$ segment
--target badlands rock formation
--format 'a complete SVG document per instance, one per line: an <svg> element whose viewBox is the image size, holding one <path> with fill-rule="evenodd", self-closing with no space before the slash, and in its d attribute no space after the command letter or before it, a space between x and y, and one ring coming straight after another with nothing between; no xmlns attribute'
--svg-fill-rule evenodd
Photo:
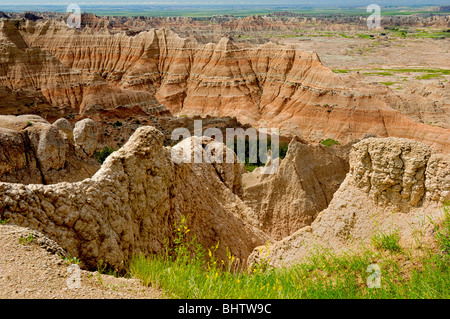
<svg viewBox="0 0 450 319"><path fill-rule="evenodd" d="M73 137L71 124L65 119L61 119L52 124L37 115L24 115L20 116L6 115L0 115L0 181L28 184L34 183L39 184L52 184L64 181L75 182L92 176L99 169L99 164L92 157L92 153L88 156L81 152L76 152ZM89 140L91 144L96 142L96 136L91 136Z"/></svg>
<svg viewBox="0 0 450 319"><path fill-rule="evenodd" d="M73 136L76 147L82 150L87 156L91 157L94 153L97 146L97 141L96 137L97 133L96 123L91 119L87 118L76 123L73 132Z"/></svg>
<svg viewBox="0 0 450 319"><path fill-rule="evenodd" d="M328 68L323 66L316 53L300 51L296 45L278 45L271 43L252 47L235 45L228 38L223 38L217 43L199 44L194 38L182 38L169 30L150 30L138 33L114 32L106 28L98 30L87 27L80 30L69 29L64 23L46 19L18 21L4 19L0 22L1 58L0 84L4 87L5 98L12 99L11 94L28 91L34 92L36 101L42 97L59 112L70 109L80 114L88 114L119 107L130 108L137 107L148 113L167 107L174 114L224 116L236 116L239 121L257 126L282 128L282 135L296 135L315 142L329 137L346 143L370 133L383 137L394 136L420 140L439 151L449 152L450 138L449 130L417 123L390 106L387 99L368 87L350 86Z"/></svg>
<svg viewBox="0 0 450 319"><path fill-rule="evenodd" d="M114 268L121 268L134 254L142 252L147 254L163 252L165 239L173 240L173 224L183 215L188 216L189 238L196 236L198 243L208 248L220 242L218 258L226 258L226 246L238 258L244 262L255 246L264 244L270 238L254 226L258 224L252 211L235 195L240 178L239 163L224 164L219 168L207 163L173 163L171 148L163 146L163 134L149 125L138 129L123 147L109 156L100 169L93 177L74 183L61 183L53 185L31 185L0 183L0 217L15 224L40 231L60 244L68 253L81 259L86 267L95 268L101 259ZM204 147L208 146L212 141L204 141Z"/></svg>
<svg viewBox="0 0 450 319"><path fill-rule="evenodd" d="M259 183L244 188L243 198L245 203L254 209L260 224L261 229L270 235L275 239L279 240L290 235L304 226L310 225L319 213L327 207L335 192L343 181L349 169L348 160L348 152L350 145L341 148L324 146L320 144L316 145L306 145L294 139L290 143L286 156L281 162L278 171L274 174L268 175ZM254 171L252 175L259 173Z"/></svg>
<svg viewBox="0 0 450 319"><path fill-rule="evenodd" d="M202 34L231 32L229 33L244 32L280 31L318 28L328 30L367 30L367 16L334 14L316 15L301 14L285 11L281 11L265 15L252 15L244 17L236 17L232 15L227 15L208 17L204 17L200 19L185 17L153 17L137 16L133 17L115 16L97 16L91 13L83 13L81 21L82 27L89 27L96 30L107 29L119 31L126 30L137 32L154 28L168 28L177 32L195 33ZM449 15L423 14L415 15L383 16L383 26L397 27L395 26L446 28L450 28L450 19ZM42 13L44 12L28 13L8 12L4 17L16 19L25 19L33 21L43 18L49 18L61 21L67 19L68 14L62 14L54 12Z"/></svg>
<svg viewBox="0 0 450 319"><path fill-rule="evenodd" d="M320 213L311 225L304 227L270 246L268 251L263 247L254 251L250 258L252 262L259 260L267 255L271 264L278 266L292 264L321 246L339 251L355 247L361 243L368 243L375 232L389 233L397 230L401 237L400 244L409 247L431 242L433 237L433 227L429 220L438 221L442 211L440 209L443 201L450 198L450 163L446 155L433 153L429 147L420 142L396 138L367 138L354 145L350 154L350 170L342 184L334 195L328 207Z"/></svg>

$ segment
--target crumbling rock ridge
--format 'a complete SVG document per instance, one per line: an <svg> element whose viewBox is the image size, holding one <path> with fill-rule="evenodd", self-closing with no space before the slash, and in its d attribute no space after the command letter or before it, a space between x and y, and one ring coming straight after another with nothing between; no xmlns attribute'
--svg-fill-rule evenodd
<svg viewBox="0 0 450 319"><path fill-rule="evenodd" d="M0 183L0 217L18 225L39 231L55 241L71 255L80 258L86 268L95 268L101 259L113 268L121 269L135 253L160 253L164 251L165 239L173 240L173 224L181 215L188 216L189 238L196 236L197 242L208 248L220 242L218 258L226 258L226 248L244 263L254 247L264 244L270 238L254 226L258 224L252 212L234 192L240 180L240 167L238 163L222 164L219 168L207 163L174 163L171 156L172 148L163 146L163 134L149 125L138 128L124 146L109 156L94 176L79 182L71 183L64 182L52 185ZM203 145L207 145L212 141L205 141Z"/></svg>
<svg viewBox="0 0 450 319"><path fill-rule="evenodd" d="M23 115L19 116L9 115L0 115L0 181L6 182L28 184L52 184L64 181L75 182L92 176L101 166L92 158L93 150L98 142L95 134L88 135L90 131L84 128L84 123L89 121L91 129L96 124L91 120L87 119L76 123L76 130L73 130L72 125L64 118L58 120L51 124L39 116L33 115ZM80 143L80 136L85 137Z"/></svg>
<svg viewBox="0 0 450 319"><path fill-rule="evenodd" d="M354 145L350 154L350 170L326 209L319 213L311 225L302 228L291 235L271 245L268 252L265 247L256 248L250 258L251 263L259 260L267 254L271 264L278 266L293 264L319 247L325 247L339 251L353 248L361 243L368 243L375 232L389 233L397 230L401 236L400 244L409 247L432 242L434 226L431 224L431 220L437 221L442 213L442 202L450 197L450 162L447 155L434 153L426 144L415 141L397 138L367 138ZM419 242L415 241L420 233Z"/></svg>

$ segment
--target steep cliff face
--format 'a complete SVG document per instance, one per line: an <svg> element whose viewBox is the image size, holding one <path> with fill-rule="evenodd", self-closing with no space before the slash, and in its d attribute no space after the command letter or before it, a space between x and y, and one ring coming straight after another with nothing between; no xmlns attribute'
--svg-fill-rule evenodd
<svg viewBox="0 0 450 319"><path fill-rule="evenodd" d="M419 245L432 242L434 237L432 221L438 221L442 214L442 201L450 199L450 165L446 155L433 153L429 147L417 141L395 138L367 138L354 145L350 154L350 170L345 179L338 189L328 207L320 213L311 225L302 228L293 234L271 245L267 253L266 248L255 249L250 259L255 262L268 253L273 265L291 264L306 256L319 246L330 248L340 251L355 247L362 243L368 243L373 235L378 232L389 233L398 231L401 237L400 244L406 247L415 247Z"/></svg>
<svg viewBox="0 0 450 319"><path fill-rule="evenodd" d="M196 236L198 242L204 247L210 247L220 242L218 257L226 260L226 248L244 263L254 247L264 244L270 238L255 227L256 223L252 210L245 205L235 193L240 181L239 163L222 164L220 168L207 163L173 163L171 149L163 146L164 135L153 127L146 126L138 129L123 147L109 156L100 169L93 177L74 183L61 183L53 185L26 185L0 182L0 218L10 219L12 223L40 231L63 247L68 253L81 259L86 267L95 268L101 259L114 268L121 268L135 254L142 252L147 254L164 252L165 239L174 240L173 226L175 221L179 221L181 215L188 216L189 240Z"/></svg>
<svg viewBox="0 0 450 319"><path fill-rule="evenodd" d="M34 36L40 39L45 38L49 41L54 41L55 50L61 50L59 46L64 47L64 38L73 38L74 31L69 29L62 23L47 21L40 23L39 28L27 27L35 22L27 21L26 25L17 24L4 19L0 24L1 43L0 52L1 59L0 84L4 85L13 90L30 90L41 92L49 104L59 108L68 106L80 113L99 106L104 109L114 108L120 105L131 107L138 104L144 109L155 107L159 105L153 94L146 92L137 92L118 87L109 83L102 77L103 73L101 68L93 69L88 65L83 68L78 65L71 65L62 57L53 55L51 50L47 48L40 48L31 40ZM87 52L91 50L88 43L79 43L75 38L76 43L70 43L72 51L71 55L81 52L89 61L92 57L92 64L100 64ZM27 28L32 34L18 32L21 27ZM47 36L52 33L54 37ZM99 57L102 61L104 56Z"/></svg>
<svg viewBox="0 0 450 319"><path fill-rule="evenodd" d="M151 30L128 36L125 32L114 33L107 29L95 30L88 28L80 30L68 29L63 23L47 20L15 22L3 20L1 29L4 43L1 54L3 66L0 84L15 90L27 89L41 92L51 105L59 108L67 105L81 114L119 107L138 107L147 112L166 106L173 114L225 116L236 116L239 121L257 126L281 128L284 135L297 135L313 142L332 137L344 144L369 133L384 137L393 136L422 140L437 150L447 152L450 148L450 130L419 124L388 105L389 100L372 89L358 86L349 86L328 68L323 66L316 53L302 51L292 45L278 45L271 43L253 47L237 46L225 37L217 43L199 44L192 38L183 39L168 30Z"/></svg>

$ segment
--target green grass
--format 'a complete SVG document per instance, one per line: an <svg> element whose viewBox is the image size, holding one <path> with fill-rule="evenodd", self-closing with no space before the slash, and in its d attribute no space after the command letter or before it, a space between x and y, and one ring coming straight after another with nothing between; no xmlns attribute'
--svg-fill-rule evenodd
<svg viewBox="0 0 450 319"><path fill-rule="evenodd" d="M390 86L396 83L397 83L399 82L394 82L389 81L385 82L380 82L378 83L383 84L387 86Z"/></svg>
<svg viewBox="0 0 450 319"><path fill-rule="evenodd" d="M345 74L350 72L352 70L344 70L334 69L333 72L336 73L344 73Z"/></svg>
<svg viewBox="0 0 450 319"><path fill-rule="evenodd" d="M335 73L343 73L345 74L351 72L357 71L361 71L363 69L333 69L332 71Z"/></svg>
<svg viewBox="0 0 450 319"><path fill-rule="evenodd" d="M372 37L368 34L356 34L356 35L358 38L371 39Z"/></svg>
<svg viewBox="0 0 450 319"><path fill-rule="evenodd" d="M99 261L97 264L97 271L98 275L100 274L111 275L109 276L120 277L129 277L129 273L128 275L126 272L115 270L117 269L113 269L106 264L103 260L99 260ZM99 280L101 280L101 277L98 276Z"/></svg>
<svg viewBox="0 0 450 319"><path fill-rule="evenodd" d="M374 248L387 250L393 252L401 251L401 247L399 244L400 237L398 231L396 231L389 234L381 233L377 233L371 238L372 244L376 247Z"/></svg>
<svg viewBox="0 0 450 319"><path fill-rule="evenodd" d="M442 211L443 209L443 216L441 222L437 223L433 222L435 226L435 234L438 243L441 250L447 253L450 253L450 200L446 200L443 204Z"/></svg>
<svg viewBox="0 0 450 319"><path fill-rule="evenodd" d="M9 222L11 220L9 219L0 219L0 225L3 225Z"/></svg>
<svg viewBox="0 0 450 319"><path fill-rule="evenodd" d="M386 30L390 36L400 37L405 38L423 38L440 39L444 39L450 37L450 33L444 30L426 29L419 29L411 30L407 27L400 28L398 27L385 27Z"/></svg>
<svg viewBox="0 0 450 319"><path fill-rule="evenodd" d="M262 257L262 261L250 268L242 268L228 251L226 260L218 260L215 255L220 243L205 251L194 239L190 242L186 241L188 231L187 218L182 217L181 222L175 225L175 236L174 247L167 249L165 254L148 256L140 255L133 258L129 267L131 275L141 280L144 285L160 288L171 298L201 299L205 298L236 299L242 298L257 299L294 298L357 299L368 298L406 298L429 299L436 298L443 299L450 298L450 258L448 253L443 255L435 250L426 248L422 249L419 254L414 254L412 250L398 248L398 233L380 234L372 242L373 246L361 246L358 251L349 251L338 254L328 249L320 248L300 262L289 267L274 268L268 265L268 252ZM440 247L450 248L450 216L448 202L444 207L445 214L443 220L436 224L436 240ZM368 283L372 273L368 267L375 264L380 268L381 283L379 288L369 288Z"/></svg>
<svg viewBox="0 0 450 319"><path fill-rule="evenodd" d="M30 234L26 237L20 237L19 239L19 243L23 244L27 244L32 242L34 239L34 235L32 234Z"/></svg>
<svg viewBox="0 0 450 319"><path fill-rule="evenodd" d="M386 72L365 72L367 73L362 73L367 76L372 76L374 75L379 76L377 75L382 76L392 76L393 74L394 73Z"/></svg>
<svg viewBox="0 0 450 319"><path fill-rule="evenodd" d="M333 139L329 138L320 142L322 145L329 146L338 145L339 143L339 142Z"/></svg>
<svg viewBox="0 0 450 319"><path fill-rule="evenodd" d="M445 69L433 68L435 69L429 68L426 69L422 68L406 68L388 69L376 68L373 70L381 70L387 72L406 73L415 73L413 72L422 73L435 73L447 75L450 75L450 71L449 69Z"/></svg>
<svg viewBox="0 0 450 319"><path fill-rule="evenodd" d="M250 163L245 163L244 165L247 172L251 172L255 169L261 165L258 165Z"/></svg>
<svg viewBox="0 0 450 319"><path fill-rule="evenodd" d="M443 76L439 74L436 74L432 73L430 74L426 74L419 76L416 77L416 79L422 80L426 79L437 78L443 78Z"/></svg>

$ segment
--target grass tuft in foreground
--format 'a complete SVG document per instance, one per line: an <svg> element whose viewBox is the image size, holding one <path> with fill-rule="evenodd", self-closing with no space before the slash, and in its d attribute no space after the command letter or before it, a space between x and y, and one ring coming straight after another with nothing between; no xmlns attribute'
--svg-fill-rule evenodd
<svg viewBox="0 0 450 319"><path fill-rule="evenodd" d="M344 298L348 299L355 298L450 298L450 259L448 254L430 249L423 249L415 256L412 250L399 249L397 233L377 235L373 242L374 247L363 247L358 251L350 251L338 254L330 250L318 248L315 253L299 263L289 267L272 268L269 264L268 253L259 264L243 270L229 252L227 260L217 260L214 256L219 244L206 251L194 241L189 243L185 241L188 230L185 218L180 225L176 225L177 241L174 248L164 255L137 256L130 262L130 273L145 284L163 289L171 298L228 298L232 299L247 298L253 299L262 298L272 299L277 298L324 298L335 299ZM447 213L443 222L436 226L437 242L440 247L449 247L450 219L447 205ZM369 288L368 283L373 273L369 265L377 265L380 271L381 281L379 288Z"/></svg>
<svg viewBox="0 0 450 319"><path fill-rule="evenodd" d="M397 230L389 234L381 233L376 233L371 239L373 246L378 249L382 249L387 250L392 252L396 252L401 251L401 247L399 244L400 236Z"/></svg>

